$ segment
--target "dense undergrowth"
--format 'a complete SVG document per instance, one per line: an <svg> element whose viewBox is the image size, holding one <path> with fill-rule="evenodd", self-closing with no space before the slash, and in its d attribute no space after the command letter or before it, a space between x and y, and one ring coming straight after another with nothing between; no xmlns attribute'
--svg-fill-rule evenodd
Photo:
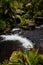
<svg viewBox="0 0 43 65"><path fill-rule="evenodd" d="M26 52L16 51L13 52L9 60L5 60L2 64L1 62L0 65L43 65L43 55L41 55L38 53L38 49L37 51L30 51Z"/></svg>
<svg viewBox="0 0 43 65"><path fill-rule="evenodd" d="M37 16L43 17L43 0L0 0L0 32L5 32L9 30L13 27L16 26L20 26L21 27L25 25L26 29L28 27L26 26L29 22L30 23L34 22L34 17Z"/></svg>

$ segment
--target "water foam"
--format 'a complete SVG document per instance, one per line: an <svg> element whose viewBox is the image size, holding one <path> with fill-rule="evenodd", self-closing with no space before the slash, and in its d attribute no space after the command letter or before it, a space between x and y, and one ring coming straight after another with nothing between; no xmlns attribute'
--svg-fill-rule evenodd
<svg viewBox="0 0 43 65"><path fill-rule="evenodd" d="M12 32L15 31L20 30L20 28L15 28L11 30Z"/></svg>
<svg viewBox="0 0 43 65"><path fill-rule="evenodd" d="M9 40L10 42L10 40L15 41L16 40L20 41L25 48L33 48L32 42L26 38L18 35L19 34L14 34L16 35L2 35L0 36L4 39L1 41L5 41Z"/></svg>

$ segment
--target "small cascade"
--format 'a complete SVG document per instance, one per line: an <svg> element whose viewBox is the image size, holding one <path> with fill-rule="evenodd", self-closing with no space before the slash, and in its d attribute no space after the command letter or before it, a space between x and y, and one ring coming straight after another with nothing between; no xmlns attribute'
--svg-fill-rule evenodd
<svg viewBox="0 0 43 65"><path fill-rule="evenodd" d="M4 39L1 41L16 41L16 40L22 43L22 46L25 48L33 48L32 42L26 38L18 35L19 34L15 34L13 35L2 35L0 36Z"/></svg>
<svg viewBox="0 0 43 65"><path fill-rule="evenodd" d="M12 32L15 31L20 30L20 28L15 28L11 30Z"/></svg>

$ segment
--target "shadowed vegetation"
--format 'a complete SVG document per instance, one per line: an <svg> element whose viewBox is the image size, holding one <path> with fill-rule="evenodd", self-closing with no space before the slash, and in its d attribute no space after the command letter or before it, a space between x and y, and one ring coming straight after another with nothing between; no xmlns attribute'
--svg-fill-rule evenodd
<svg viewBox="0 0 43 65"><path fill-rule="evenodd" d="M3 64L0 63L2 65L43 65L43 57L42 59L43 55L38 54L38 50L36 51L24 52L24 53L20 51L14 51L11 56L9 60L10 61L6 60L4 61Z"/></svg>
<svg viewBox="0 0 43 65"><path fill-rule="evenodd" d="M2 26L0 25L0 31L1 29L4 33L5 30L5 32L9 30L15 26L20 26L21 27L28 28L27 25L28 24L31 22L34 22L34 17L41 16L39 17L43 17L43 0L0 0L0 20L1 18L0 23L1 24L2 24ZM5 27L4 25L5 23ZM3 22L3 21L4 21L5 22ZM24 27L24 25L25 25L25 26ZM1 23L1 22L2 22L2 23Z"/></svg>

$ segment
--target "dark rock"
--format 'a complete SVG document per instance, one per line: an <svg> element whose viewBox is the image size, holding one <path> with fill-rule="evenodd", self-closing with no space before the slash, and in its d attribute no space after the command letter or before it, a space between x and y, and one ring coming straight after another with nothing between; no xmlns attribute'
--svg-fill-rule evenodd
<svg viewBox="0 0 43 65"><path fill-rule="evenodd" d="M19 47L21 51L22 50L25 48L21 45L23 44L18 41L3 41L5 42L0 42L0 62L4 61L5 59L9 59L13 51L16 50L16 52Z"/></svg>
<svg viewBox="0 0 43 65"><path fill-rule="evenodd" d="M38 25L42 25L43 23L43 18L41 17L37 17L33 18L35 19L35 24Z"/></svg>
<svg viewBox="0 0 43 65"><path fill-rule="evenodd" d="M35 45L35 50L39 49L38 53L39 52L41 54L43 54L43 42L41 43L37 43L39 44Z"/></svg>
<svg viewBox="0 0 43 65"><path fill-rule="evenodd" d="M31 23L29 23L28 26L30 30L34 30L35 28L35 24Z"/></svg>

